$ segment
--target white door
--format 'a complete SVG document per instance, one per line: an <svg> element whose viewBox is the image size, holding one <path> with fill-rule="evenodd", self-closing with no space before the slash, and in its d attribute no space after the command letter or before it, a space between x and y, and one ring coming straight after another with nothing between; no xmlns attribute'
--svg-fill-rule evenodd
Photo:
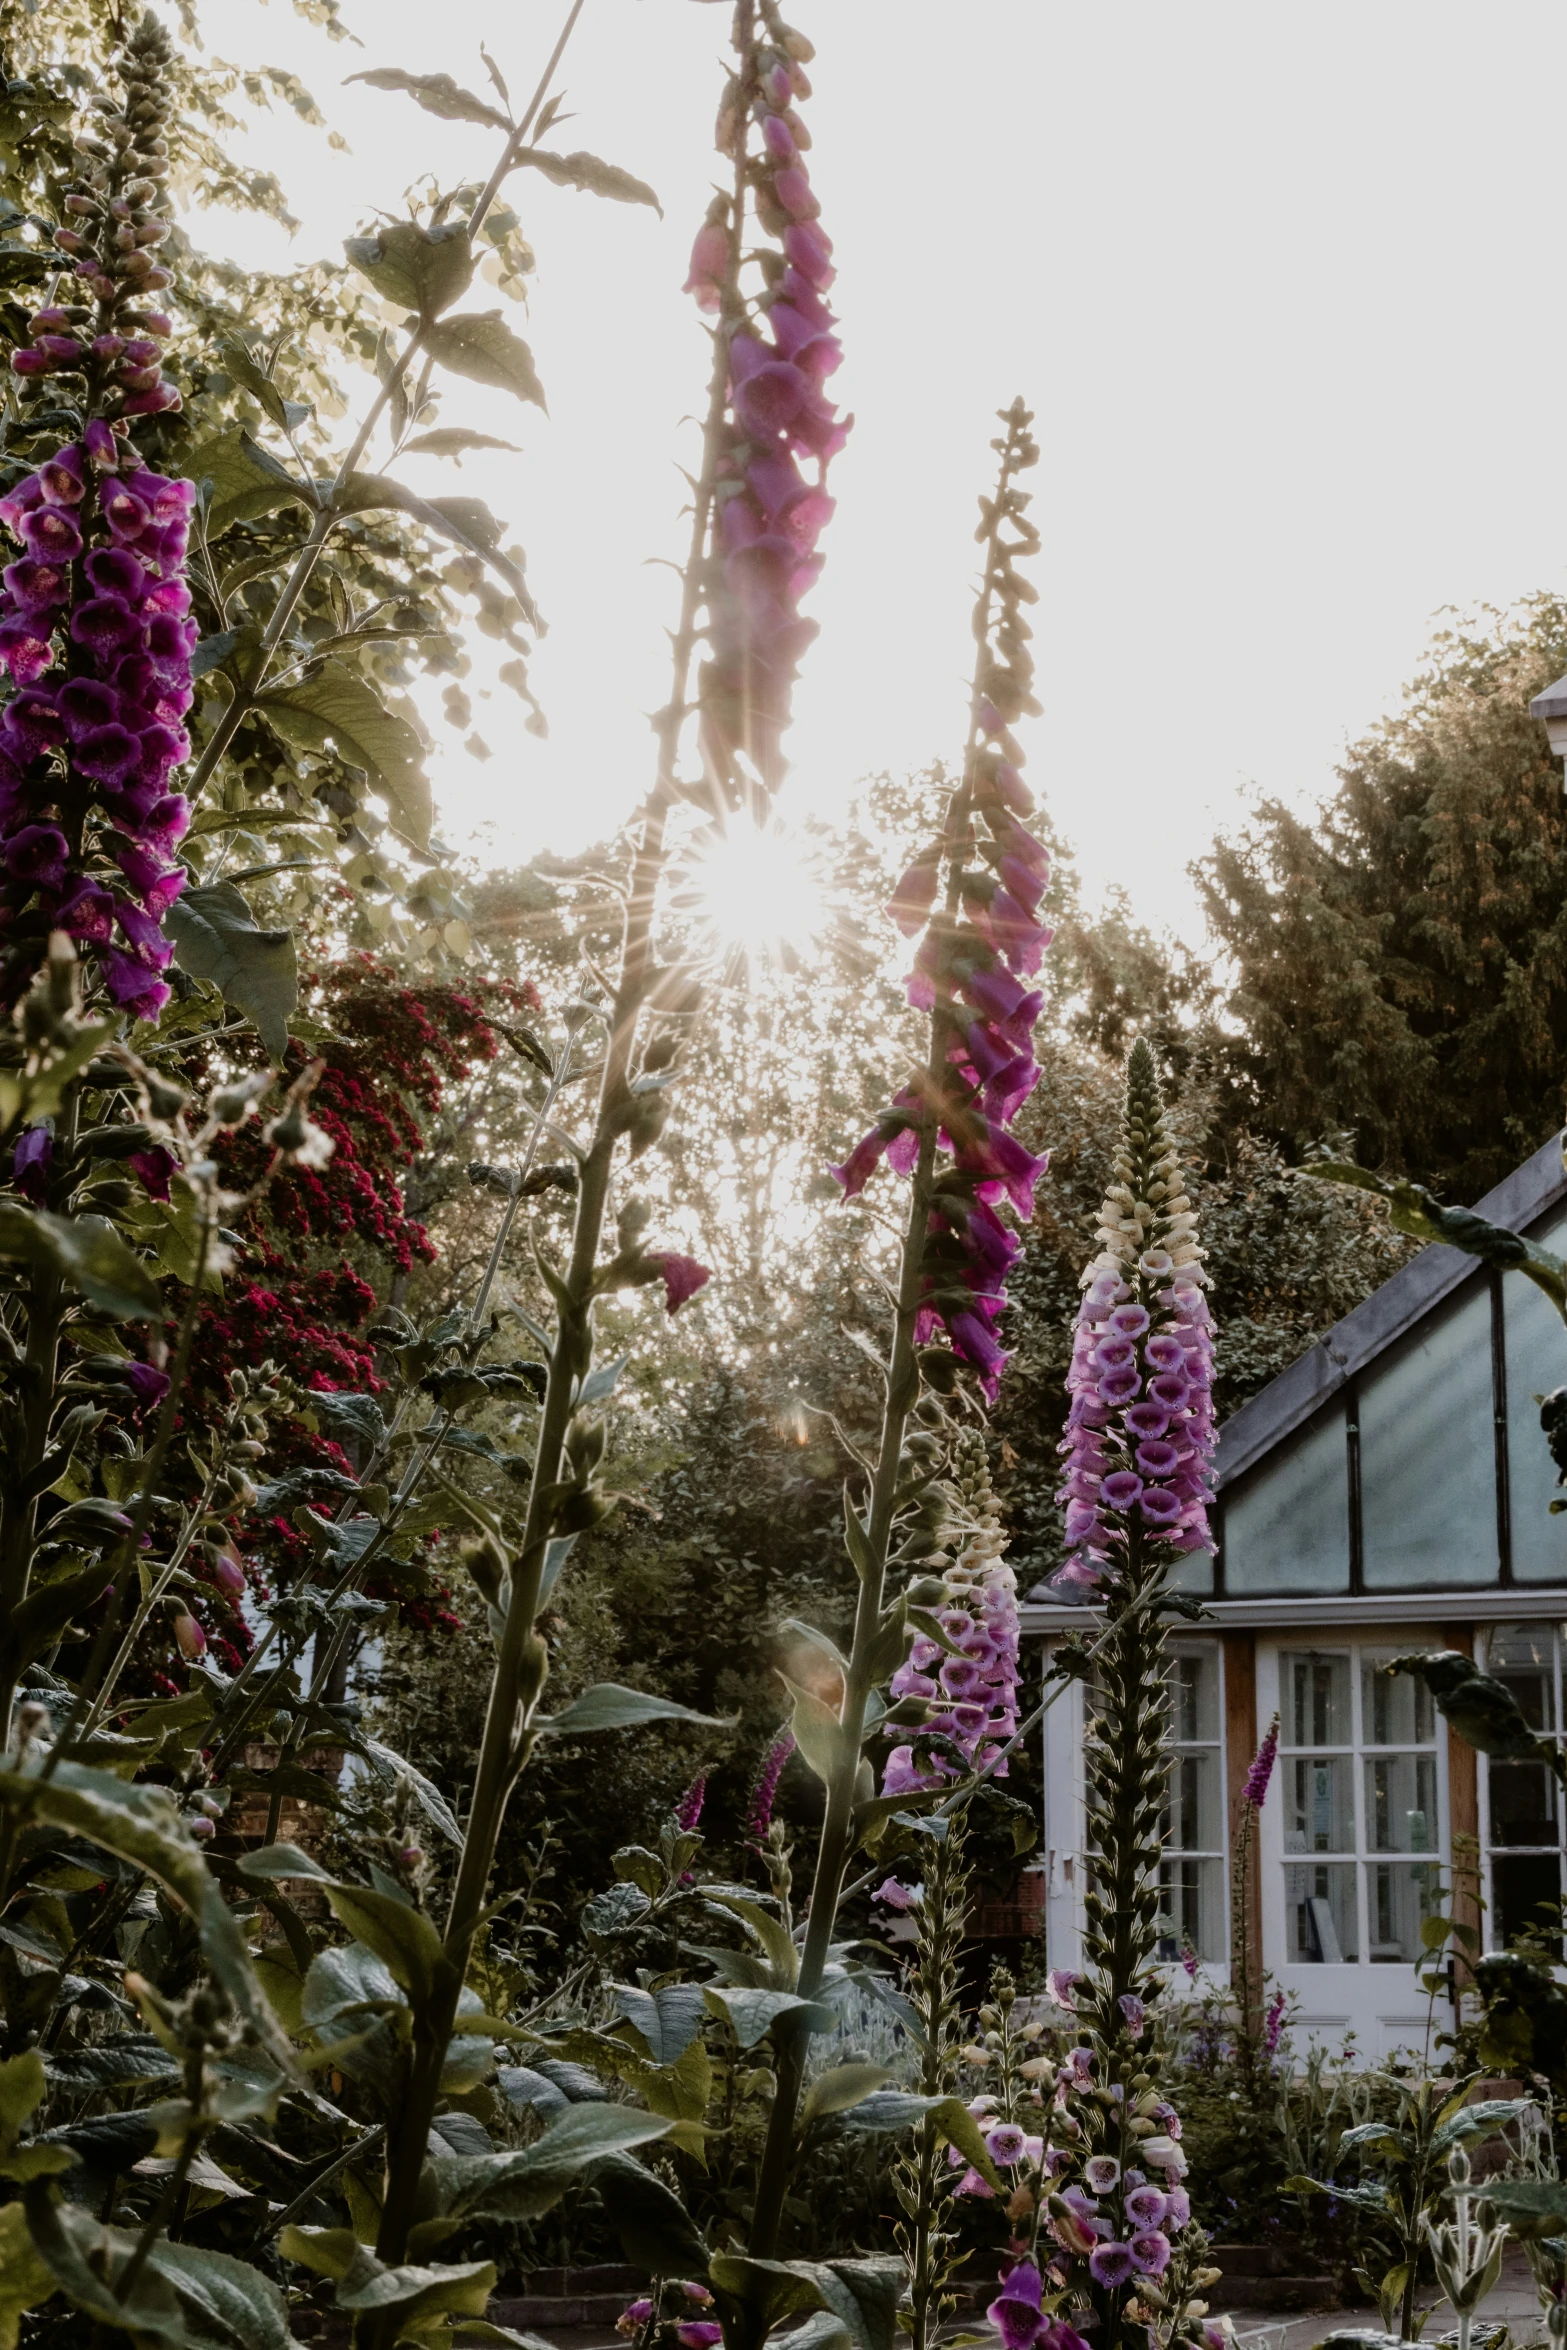
<svg viewBox="0 0 1567 2350"><path fill-rule="evenodd" d="M1262 1816L1260 1846L1264 1966L1290 1998L1298 2047L1314 2039L1336 2044L1352 2032L1361 2060L1378 2062L1396 2048L1424 2044L1429 2006L1415 1979L1422 1921L1439 1907L1448 1847L1445 1743L1424 1684L1380 1670L1394 1654L1427 1645L1435 1636L1402 1627L1394 1639L1325 1635L1257 1644L1259 1720L1279 1711L1281 1750ZM1447 2029L1451 2016L1440 2002L1432 2029Z"/></svg>

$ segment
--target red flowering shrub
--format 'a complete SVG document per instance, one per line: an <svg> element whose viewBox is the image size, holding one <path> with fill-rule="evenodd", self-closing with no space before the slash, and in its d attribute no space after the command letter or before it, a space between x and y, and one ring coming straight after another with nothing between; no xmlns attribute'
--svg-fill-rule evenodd
<svg viewBox="0 0 1567 2350"><path fill-rule="evenodd" d="M325 1064L311 1102L311 1119L331 1137L334 1152L320 1169L291 1165L266 1187L239 1227L241 1243L222 1295L202 1311L184 1417L193 1431L211 1423L221 1409L231 1369L274 1360L305 1390L377 1393L383 1385L368 1328L398 1278L437 1254L422 1222L408 1211L403 1184L449 1091L503 1049L495 1021L536 1012L539 1000L531 984L483 977L459 986L433 980L408 985L388 964L362 953L306 975L303 997L310 1014L333 1033L326 1041L291 1045L286 1074L295 1076L309 1058ZM251 1546L250 1573L292 1578L309 1556L306 1539L284 1513L263 1520L235 1513ZM312 1467L347 1472L355 1466L337 1442L285 1421L268 1453L266 1476ZM254 1120L225 1139L225 1172L237 1191L253 1186L264 1172L269 1148ZM244 1625L214 1587L211 1628L218 1657L232 1670L249 1639ZM402 1601L411 1621L449 1625L456 1620L438 1603Z"/></svg>

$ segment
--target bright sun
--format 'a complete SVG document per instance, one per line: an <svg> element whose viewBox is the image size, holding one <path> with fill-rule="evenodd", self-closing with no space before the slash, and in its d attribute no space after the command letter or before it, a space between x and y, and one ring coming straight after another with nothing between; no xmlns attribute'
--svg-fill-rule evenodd
<svg viewBox="0 0 1567 2350"><path fill-rule="evenodd" d="M756 957L804 945L824 921L820 876L798 842L775 827L760 828L742 816L723 829L714 826L694 842L686 889L680 897L721 940Z"/></svg>

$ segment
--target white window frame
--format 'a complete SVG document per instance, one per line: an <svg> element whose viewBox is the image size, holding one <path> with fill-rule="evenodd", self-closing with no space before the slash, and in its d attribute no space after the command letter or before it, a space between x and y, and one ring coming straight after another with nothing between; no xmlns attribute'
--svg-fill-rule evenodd
<svg viewBox="0 0 1567 2350"><path fill-rule="evenodd" d="M1230 1957L1229 1836L1224 1663L1223 1640L1210 1636L1171 1641L1171 1661L1199 1652L1210 1655L1214 1664L1215 1735L1209 1739L1171 1739L1168 1746L1174 1760L1185 1754L1214 1755L1217 1783L1215 1806L1220 1838L1215 1846L1185 1847L1166 1846L1160 1874L1189 1861L1217 1863L1219 1923L1219 1949L1216 1957L1199 1957L1199 1965L1211 1978L1221 1973L1227 1981Z"/></svg>
<svg viewBox="0 0 1567 2350"><path fill-rule="evenodd" d="M1504 1948L1498 1932L1499 1917L1494 1890L1493 1859L1556 1855L1560 1891L1567 1896L1567 1799L1558 1789L1554 1798L1556 1818L1556 1844L1492 1846L1489 1756L1479 1755L1477 1771L1482 1880L1485 1909L1483 1927L1485 1951L1490 1952ZM1549 1633L1553 1640L1553 1728L1541 1734L1560 1747L1567 1742L1564 1714L1564 1648L1567 1643L1567 1622L1529 1618L1486 1625L1476 1642L1478 1662L1484 1670L1491 1670L1495 1643L1507 1632Z"/></svg>
<svg viewBox="0 0 1567 2350"><path fill-rule="evenodd" d="M1090 1709L1084 1683L1074 1679L1045 1714L1043 1729L1044 1842L1046 1875L1046 1955L1050 1968L1076 1971L1082 1963L1086 1919L1084 1906L1087 1878L1085 1738ZM1227 1754L1226 1654L1223 1641L1208 1633L1199 1643L1215 1652L1217 1667L1217 1739L1188 1743L1217 1752L1222 1848L1173 1854L1174 1859L1218 1858L1221 1862L1223 1959L1200 1961L1193 1991L1222 1988L1228 1984L1230 1829ZM1178 1965L1169 1974L1172 1991L1181 1991L1188 1979ZM1171 1644L1177 1653L1188 1641L1179 1634Z"/></svg>
<svg viewBox="0 0 1567 2350"><path fill-rule="evenodd" d="M1265 1964L1290 1984L1391 1977L1413 1967L1412 1957L1372 1958L1370 1872L1377 1865L1414 1866L1423 1859L1450 1875L1450 1815L1446 1741L1435 1709L1431 1739L1375 1746L1365 1735L1363 1668L1368 1655L1386 1656L1414 1643L1399 1631L1316 1628L1282 1630L1269 1646L1274 1700L1268 1704L1259 1673L1259 1717L1280 1711L1279 1783L1263 1810L1264 1920ZM1366 1764L1380 1757L1406 1753L1430 1754L1436 1762L1436 1832L1428 1855L1377 1852L1371 1847L1366 1799ZM1343 1864L1354 1867L1357 1956L1333 1962L1299 1960L1290 1954L1286 1888L1289 1869L1314 1865ZM1331 1853L1302 1853L1285 1850L1286 1789L1289 1762L1302 1755L1347 1755L1350 1759L1354 1847ZM1285 1659L1296 1654L1348 1655L1350 1667L1349 1743L1286 1745L1290 1725L1285 1704Z"/></svg>

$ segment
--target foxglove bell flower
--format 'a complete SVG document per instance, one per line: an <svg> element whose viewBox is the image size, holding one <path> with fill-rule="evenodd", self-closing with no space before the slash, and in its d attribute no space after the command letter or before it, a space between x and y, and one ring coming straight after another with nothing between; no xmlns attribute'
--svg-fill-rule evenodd
<svg viewBox="0 0 1567 2350"><path fill-rule="evenodd" d="M155 256L169 229L156 208L167 179L168 39L149 13L117 60L126 103L99 102L105 136L77 140L85 175L66 199L75 226L56 231L55 243L74 260L82 300L37 313L32 345L12 355L17 374L75 377L85 427L0 497L0 519L23 552L0 573L0 658L15 689L0 718L0 992L9 1005L29 986L53 930L63 930L93 959L112 1003L140 1018L155 1017L170 993L162 975L173 955L161 924L186 878L172 856L189 822L188 804L171 785L191 749L181 722L192 701L191 665L197 632L183 571L194 486L148 470L130 441L130 419L178 407L180 396L155 365L172 322L146 303L171 280Z"/></svg>
<svg viewBox="0 0 1567 2350"><path fill-rule="evenodd" d="M1160 1095L1152 1052L1140 1039L1128 1061L1125 1127L1112 1185L1101 1210L1100 1251L1085 1271L1068 1382L1070 1405L1062 1450L1068 1471L1057 1498L1065 1508L1069 1558L1057 1582L1091 1589L1125 1564L1132 1536L1171 1555L1210 1548L1208 1511L1214 1444L1212 1326L1196 1226Z"/></svg>
<svg viewBox="0 0 1567 2350"><path fill-rule="evenodd" d="M887 910L907 936L923 930L908 988L910 1004L933 1017L929 1070L903 1090L833 1174L848 1199L858 1196L884 1159L896 1174L909 1175L919 1160L922 1130L936 1132L936 1176L926 1234L916 1345L930 1349L942 1341L994 1403L1007 1357L998 1335L1007 1278L1021 1244L999 1211L1006 1205L1026 1221L1048 1161L1028 1150L1010 1128L1039 1080L1030 1042L1044 999L1025 983L1037 973L1052 933L1038 916L1050 869L1045 849L1020 819L1034 806L1018 772L1023 755L1010 729L1017 716L1037 712L1022 604L1029 591L1014 566L1038 544L1016 476L1038 461L1029 412L1018 402L1004 414L999 487L983 504L981 532L989 557L974 629L980 646L967 765L941 838L923 848L897 886ZM935 907L943 868L948 872L946 903Z"/></svg>
<svg viewBox="0 0 1567 2350"><path fill-rule="evenodd" d="M1279 1717L1276 1713L1260 1744L1244 1784L1243 1800L1255 1810L1260 1810L1265 1800L1277 1754L1279 1735Z"/></svg>
<svg viewBox="0 0 1567 2350"><path fill-rule="evenodd" d="M827 295L836 273L803 153L811 141L797 108L809 95L810 42L783 21L773 0L761 0L762 38L731 83L719 116L717 143L725 157L745 164L760 230L774 242L763 258L764 290L752 300L740 291L739 223L726 196L717 198L695 240L686 288L705 312L717 314L728 352L727 415L716 472L715 533L707 605L708 654L699 681L702 750L709 780L731 799L755 777L770 792L782 778L781 744L800 658L817 630L799 608L822 568L817 539L834 511L826 476L850 429L825 389L843 357Z"/></svg>
<svg viewBox="0 0 1567 2350"><path fill-rule="evenodd" d="M956 1557L944 1570L948 1598L937 1618L957 1654L950 1654L929 1639L918 1639L889 1683L893 1697L925 1697L932 1706L920 1751L911 1745L895 1747L884 1768L883 1791L895 1793L931 1786L955 1774L954 1748L967 1769L1008 1775L999 1750L1016 1730L1019 1675L1019 1620L1015 1574L1006 1563L1000 1506L991 1485L985 1443L979 1431L967 1430L956 1440L953 1479L969 1528Z"/></svg>
<svg viewBox="0 0 1567 2350"><path fill-rule="evenodd" d="M795 1748L793 1732L783 1729L775 1736L764 1757L752 1795L746 1826L748 1836L753 1842L762 1843L770 1831L778 1787L785 1767Z"/></svg>

